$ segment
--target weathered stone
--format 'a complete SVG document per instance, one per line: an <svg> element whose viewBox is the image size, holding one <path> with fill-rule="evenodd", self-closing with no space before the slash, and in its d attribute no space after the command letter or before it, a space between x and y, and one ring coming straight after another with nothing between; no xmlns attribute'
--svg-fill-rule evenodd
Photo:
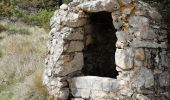
<svg viewBox="0 0 170 100"><path fill-rule="evenodd" d="M157 20L159 20L163 17L156 11L154 10L156 9L151 8L153 9L149 10L149 15L151 18Z"/></svg>
<svg viewBox="0 0 170 100"><path fill-rule="evenodd" d="M131 73L132 86L134 86L140 89L143 85L145 88L148 88L154 85L154 78L153 74L151 70L144 67L138 67L140 68L136 68L135 71L133 71L132 75Z"/></svg>
<svg viewBox="0 0 170 100"><path fill-rule="evenodd" d="M86 89L78 88L73 88L72 87L71 92L74 97L80 97L86 99L88 99L90 96L90 89Z"/></svg>
<svg viewBox="0 0 170 100"><path fill-rule="evenodd" d="M75 53L73 57L69 57L72 56L71 54L68 58L68 55L63 55L59 60L56 65L56 68L54 68L54 74L59 76L63 76L67 75L76 71L78 71L82 69L84 63L83 58L83 54L81 53Z"/></svg>
<svg viewBox="0 0 170 100"><path fill-rule="evenodd" d="M77 77L70 80L69 81L70 86L72 93L75 97L88 98L94 98L92 99L99 98L111 97L113 98L116 93L119 89L119 82L117 80L109 78L105 78L93 76L86 76L82 77Z"/></svg>
<svg viewBox="0 0 170 100"><path fill-rule="evenodd" d="M70 35L65 39L70 40L83 40L85 38L83 37L84 33L83 28L74 28L76 29L72 29Z"/></svg>
<svg viewBox="0 0 170 100"><path fill-rule="evenodd" d="M137 94L136 97L137 100L150 100L148 97L141 94Z"/></svg>
<svg viewBox="0 0 170 100"><path fill-rule="evenodd" d="M74 100L86 100L84 99L93 100L137 100L149 100L149 98L156 99L162 99L168 98L167 89L163 88L169 86L169 79L168 71L164 70L169 70L170 66L167 50L167 32L161 27L162 25L159 21L161 17L159 13L154 9L147 4L139 0L138 1L132 0L75 0L67 5L63 4L58 11L56 11L51 19L50 25L52 29L49 34L48 51L48 56L46 60L46 66L43 77L43 83L48 88L49 94L58 97L59 100L67 100L69 94L72 94ZM117 43L115 38L113 38L116 43L116 48L113 50L117 49L115 53L113 51L113 56L115 56L115 60L116 66L115 67L119 74L116 79L93 76L83 76L81 75L86 74L82 68L85 64L84 65L84 61L88 55L84 54L83 50L88 50L88 46L91 46L95 42L94 39L99 37L93 35L97 33L95 30L101 30L94 27L102 23L95 23L91 22L91 14L94 13L97 15L98 13L103 14L105 13L102 11L110 12L112 18L112 22L115 29L117 38ZM111 24L109 28L100 27L109 31L110 31ZM154 93L159 93L160 97L155 97ZM100 66L100 62L96 64ZM107 68L107 65L102 67ZM107 32L103 33L107 35ZM101 62L104 60L98 60ZM91 68L88 67L90 71ZM152 89L153 87L157 89ZM159 87L155 87L156 86L161 86ZM83 58L83 54L85 55ZM147 96L143 95L146 94Z"/></svg>
<svg viewBox="0 0 170 100"><path fill-rule="evenodd" d="M148 18L140 16L133 16L135 17L130 17L129 21L129 25L140 30L141 30L145 29L149 27L149 22Z"/></svg>
<svg viewBox="0 0 170 100"><path fill-rule="evenodd" d="M116 34L117 39L118 39L116 43L116 47L121 48L127 47L129 43L128 43L132 38L133 40L132 36L127 32L129 31L117 31Z"/></svg>
<svg viewBox="0 0 170 100"><path fill-rule="evenodd" d="M132 2L132 0L118 0L124 5L126 5Z"/></svg>
<svg viewBox="0 0 170 100"><path fill-rule="evenodd" d="M81 41L72 41L68 44L65 44L64 49L65 52L73 52L82 51L84 47L84 43Z"/></svg>
<svg viewBox="0 0 170 100"><path fill-rule="evenodd" d="M52 79L49 83L49 85L54 87L54 88L58 87L56 88L62 88L68 85L66 81L62 81L62 78L57 77L57 78Z"/></svg>
<svg viewBox="0 0 170 100"><path fill-rule="evenodd" d="M77 2L82 3L90 1L95 1L93 0L73 0L73 2Z"/></svg>
<svg viewBox="0 0 170 100"><path fill-rule="evenodd" d="M141 48L139 48L135 50L135 57L134 55L135 60L142 61L145 59L145 54L143 49Z"/></svg>
<svg viewBox="0 0 170 100"><path fill-rule="evenodd" d="M70 89L66 88L59 91L55 91L57 92L57 99L62 100L67 100L67 99L69 95L69 90Z"/></svg>
<svg viewBox="0 0 170 100"><path fill-rule="evenodd" d="M60 9L64 10L68 10L69 8L67 4L62 4L60 7Z"/></svg>
<svg viewBox="0 0 170 100"><path fill-rule="evenodd" d="M160 54L161 58L161 62L162 66L165 66L170 68L170 58L168 58L168 56L166 55L168 55L167 51L162 51Z"/></svg>
<svg viewBox="0 0 170 100"><path fill-rule="evenodd" d="M70 100L85 100L82 98L73 98Z"/></svg>
<svg viewBox="0 0 170 100"><path fill-rule="evenodd" d="M130 46L136 48L167 48L167 42L162 42L160 43L148 41L144 40L146 41L135 39L134 38L132 42L130 42Z"/></svg>
<svg viewBox="0 0 170 100"><path fill-rule="evenodd" d="M123 25L123 21L122 20L118 20L114 22L113 23L113 24L116 29L120 29Z"/></svg>
<svg viewBox="0 0 170 100"><path fill-rule="evenodd" d="M77 13L76 13L72 11L65 10L59 9L55 15L56 16L53 16L51 20L53 20L51 22L51 26L53 26L54 22L56 26L57 24L60 25L65 25L69 27L79 27L85 25L87 21L86 17L84 13L85 12L80 11Z"/></svg>
<svg viewBox="0 0 170 100"><path fill-rule="evenodd" d="M117 97L116 93L103 91L92 90L91 93L90 98L93 100L116 100L116 95Z"/></svg>
<svg viewBox="0 0 170 100"><path fill-rule="evenodd" d="M83 4L78 5L78 9L79 8L84 11L90 12L94 12L107 11L111 12L116 10L119 9L120 6L119 5L117 1L118 0L94 0L94 1L82 3Z"/></svg>
<svg viewBox="0 0 170 100"><path fill-rule="evenodd" d="M139 31L135 32L135 36L138 38L146 40L148 39L149 40L154 40L157 36L155 32L154 33L153 29L149 28L151 29L146 29Z"/></svg>
<svg viewBox="0 0 170 100"><path fill-rule="evenodd" d="M134 8L126 8L122 10L122 14L123 13L127 15L131 14L131 13L133 9Z"/></svg>
<svg viewBox="0 0 170 100"><path fill-rule="evenodd" d="M119 87L119 82L117 80L109 78L105 78L94 76L86 76L82 77L78 77L71 79L70 83L69 81L70 87L72 89L77 89L75 88L80 89L87 89L91 90L106 91L111 91L115 92L118 91Z"/></svg>
<svg viewBox="0 0 170 100"><path fill-rule="evenodd" d="M164 71L161 75L160 73L159 80L159 82L161 87L164 86L169 86L170 85L169 82L170 84L170 79L169 72L167 70L165 73Z"/></svg>
<svg viewBox="0 0 170 100"><path fill-rule="evenodd" d="M133 60L134 56L133 49L129 48L127 49L117 49L115 55L115 59L116 57L115 61L117 66L118 66L122 69L127 70L133 68Z"/></svg>

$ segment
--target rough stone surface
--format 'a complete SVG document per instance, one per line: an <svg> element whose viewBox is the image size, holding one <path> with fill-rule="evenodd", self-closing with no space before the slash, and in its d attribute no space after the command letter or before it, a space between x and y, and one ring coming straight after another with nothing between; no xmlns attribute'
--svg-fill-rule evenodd
<svg viewBox="0 0 170 100"><path fill-rule="evenodd" d="M167 32L164 27L161 21L161 16L155 9L151 7L146 3L139 0L74 0L68 4L61 5L59 9L55 11L50 23L51 31L49 32L48 51L48 55L45 61L46 67L43 76L43 83L47 88L50 95L54 95L59 100L68 100L70 94L72 94L72 100L170 100L169 92L168 88L170 84L169 83L170 78L169 74L170 66L170 55L167 43ZM90 19L94 12L96 14L100 13L104 17L106 16L104 15L110 13L111 20L110 20L114 27L116 32L115 33L117 40L114 40L116 44L116 52L112 54L115 57L114 66L118 73L117 79L95 76L84 76L83 70L84 66L84 61L88 55L84 55L84 50L94 42L94 36L95 32L93 33L94 30L99 30L95 23L93 23L98 20L93 20L94 22L90 23L91 19ZM110 27L108 28L106 24L102 28L109 30L104 33L110 32ZM94 61L98 61L103 62L99 59L96 59L92 57ZM101 36L96 36L97 39L102 39ZM108 66L104 66L104 68L108 68ZM100 20L103 20L105 18L101 18ZM98 25L104 23L97 23ZM108 55L101 57L108 57ZM104 13L104 11L108 13Z"/></svg>
<svg viewBox="0 0 170 100"><path fill-rule="evenodd" d="M139 67L141 68L136 68L134 72L132 72L131 77L132 86L139 88L143 87L144 86L146 88L148 88L154 85L154 77L152 71L144 67Z"/></svg>
<svg viewBox="0 0 170 100"><path fill-rule="evenodd" d="M165 86L169 86L170 84L170 77L168 71L161 73L161 75L159 77L160 86L162 87Z"/></svg>
<svg viewBox="0 0 170 100"><path fill-rule="evenodd" d="M126 70L133 68L133 60L134 56L133 51L130 47L129 49L117 49L115 55L116 60L115 58L116 65L120 67L121 69Z"/></svg>
<svg viewBox="0 0 170 100"><path fill-rule="evenodd" d="M115 10L118 10L120 6L119 5L117 1L118 0L93 0L95 1L87 2L83 3L78 6L81 10L89 12L95 12L106 11L110 11L111 12Z"/></svg>
<svg viewBox="0 0 170 100"><path fill-rule="evenodd" d="M105 78L93 76L85 76L83 77L77 77L70 80L69 83L70 87L72 91L72 95L74 95L76 97L87 98L87 99L91 97L93 98L98 97L104 97L109 94L106 92L117 92L120 88L119 81L115 80L117 79Z"/></svg>

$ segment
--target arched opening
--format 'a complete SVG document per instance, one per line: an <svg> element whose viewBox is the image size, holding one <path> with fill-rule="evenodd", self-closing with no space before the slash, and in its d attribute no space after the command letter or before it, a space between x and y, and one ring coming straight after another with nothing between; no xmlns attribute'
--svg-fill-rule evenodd
<svg viewBox="0 0 170 100"><path fill-rule="evenodd" d="M88 32L88 36L89 34L91 38L91 43L87 45L86 46L83 52L84 54L84 66L82 70L82 71L84 75L93 76L107 77L116 78L116 77L118 74L118 72L116 70L115 60L115 56L116 46L115 46L117 39L115 34L116 30L113 25L112 22L112 20L111 13L107 12L99 12L97 13L90 13L89 16L89 23L91 31L90 34Z"/></svg>

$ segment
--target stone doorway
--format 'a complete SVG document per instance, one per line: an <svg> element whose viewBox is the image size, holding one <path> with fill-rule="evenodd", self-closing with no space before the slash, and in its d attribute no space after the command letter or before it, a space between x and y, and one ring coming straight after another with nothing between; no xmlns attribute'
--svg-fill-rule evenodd
<svg viewBox="0 0 170 100"><path fill-rule="evenodd" d="M160 31L163 29L157 25L162 23L156 21L161 18L158 12L153 9L147 4L139 0L119 0L119 2L116 0L75 0L68 5L64 4L55 12L50 24L51 25L50 38L48 45L48 55L46 61L46 66L43 78L43 83L47 88L50 95L54 95L59 100L100 100L147 100L151 99L158 100L169 100L168 90L170 77L168 75L170 57L168 57L169 53L165 50L169 49L167 43L168 40L166 32ZM116 74L118 70L119 74Z"/></svg>
<svg viewBox="0 0 170 100"><path fill-rule="evenodd" d="M84 61L84 66L82 70L83 74L87 76L95 76L106 77L117 78L115 77L119 74L118 73L116 70L115 59L116 43L117 39L115 34L116 30L113 25L112 22L112 20L111 13L107 12L99 12L95 13L90 13L89 16L88 23L90 27L90 33L88 27L88 32L84 34L86 34L86 38L87 42L91 42L86 44L84 50L83 49ZM86 32L86 28L85 27L85 32ZM90 37L90 40L87 40L89 39Z"/></svg>

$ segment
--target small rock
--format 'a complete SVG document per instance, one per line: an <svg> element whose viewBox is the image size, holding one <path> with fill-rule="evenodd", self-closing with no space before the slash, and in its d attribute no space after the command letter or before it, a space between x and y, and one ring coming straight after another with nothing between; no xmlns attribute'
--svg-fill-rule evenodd
<svg viewBox="0 0 170 100"><path fill-rule="evenodd" d="M60 7L60 9L64 10L68 10L68 5L66 4L62 4Z"/></svg>

